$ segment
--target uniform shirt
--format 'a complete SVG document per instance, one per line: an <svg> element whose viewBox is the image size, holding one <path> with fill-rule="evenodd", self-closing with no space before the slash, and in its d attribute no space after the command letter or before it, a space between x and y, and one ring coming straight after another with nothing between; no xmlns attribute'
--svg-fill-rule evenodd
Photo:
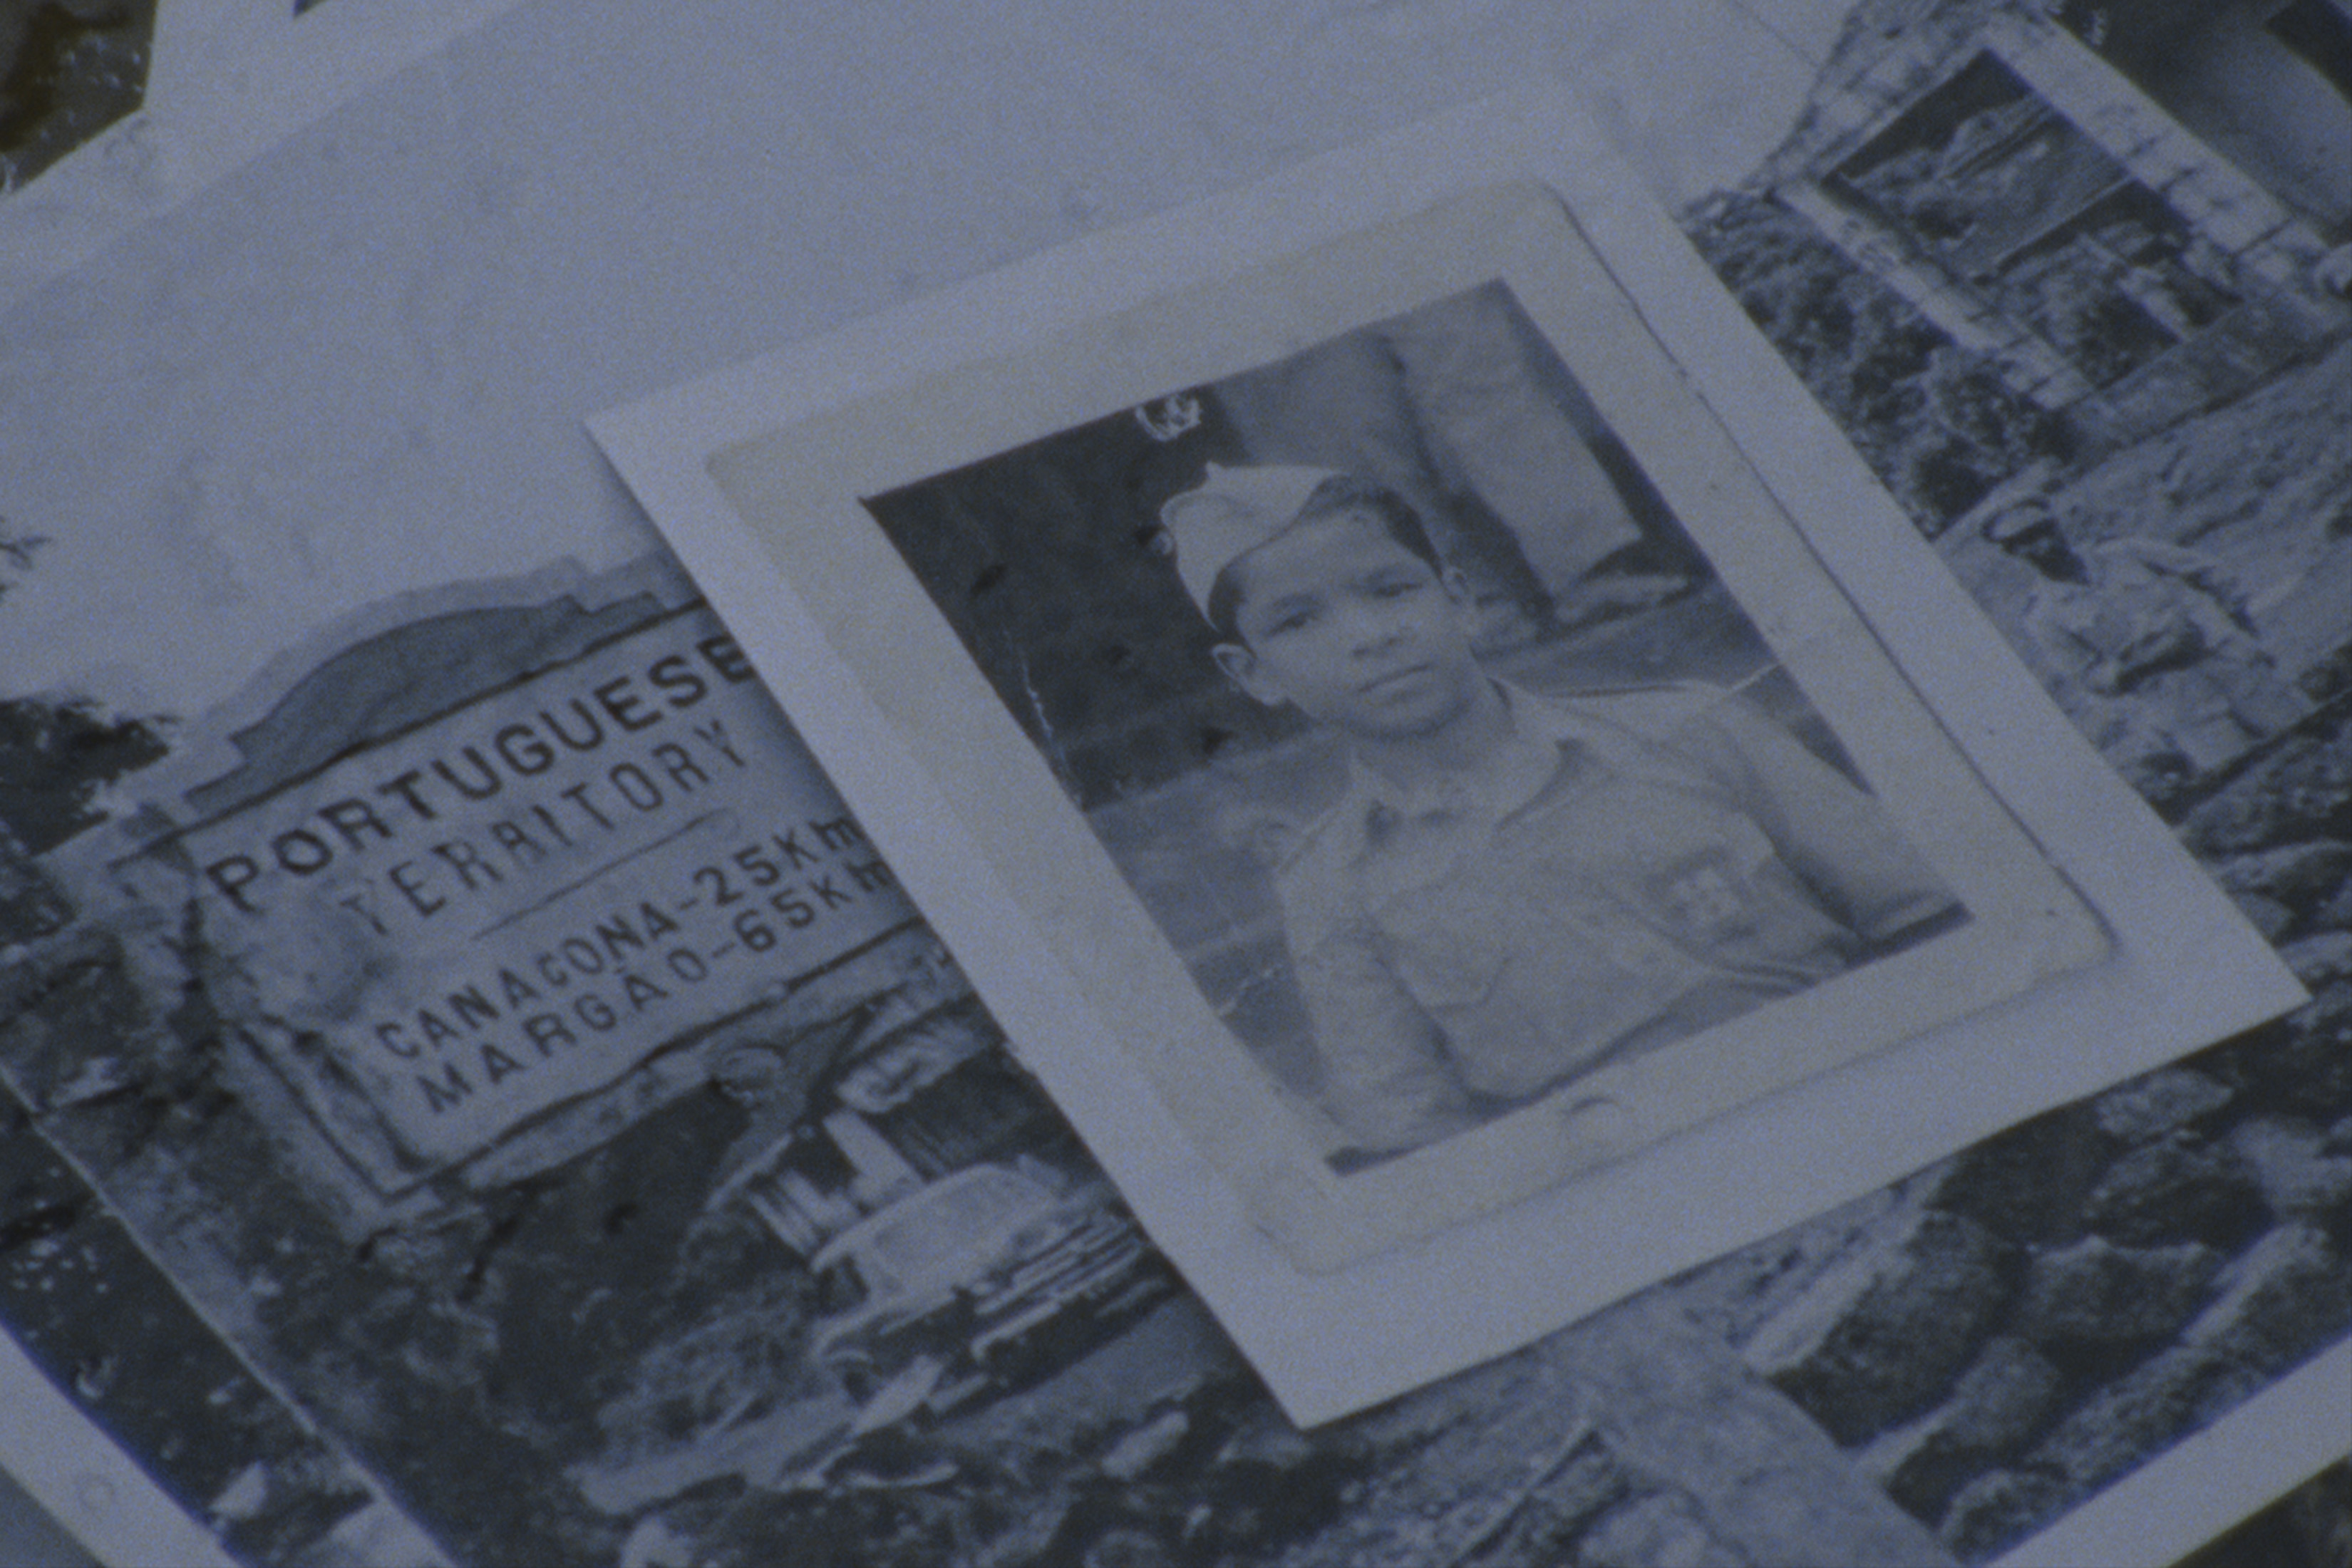
<svg viewBox="0 0 2352 1568"><path fill-rule="evenodd" d="M1603 1063L1688 1035L1842 971L1863 948L1957 905L1871 799L1747 703L1716 688L1662 688L1557 702L1505 686L1512 732L1477 773L1416 798L1360 767L1340 803L1312 827L1278 878L1288 941L1318 1040L1325 1107L1357 1148L1381 1152L1417 1146Z"/></svg>

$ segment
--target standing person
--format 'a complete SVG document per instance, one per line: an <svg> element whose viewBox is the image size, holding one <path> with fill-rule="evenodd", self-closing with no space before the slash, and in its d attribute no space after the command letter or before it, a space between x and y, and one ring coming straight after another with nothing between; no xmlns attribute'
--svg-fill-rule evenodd
<svg viewBox="0 0 2352 1568"><path fill-rule="evenodd" d="M1412 508L1391 491L1328 469L1211 467L1204 482L1162 509L1182 580L1221 638L1213 655L1228 676L1260 702L1291 705L1345 742L1353 778L1340 803L1307 830L1277 874L1287 942L1316 1036L1321 1104L1358 1153L1400 1152L1475 1125L1609 1062L1672 1042L1811 985L1960 910L1870 798L1749 706L1720 689L1680 685L1553 700L1491 679L1471 651L1475 616L1465 580L1436 555Z"/></svg>
<svg viewBox="0 0 2352 1568"><path fill-rule="evenodd" d="M2092 739L2144 787L2210 771L2242 754L2249 745L2305 715L2309 705L2282 676L2261 643L2242 591L2220 564L2200 552L2157 541L2117 537L2078 550L2068 541L2049 504L2034 497L1998 510L1982 524L1982 537L2036 574L2022 622L2029 637L2061 676L2109 708Z"/></svg>

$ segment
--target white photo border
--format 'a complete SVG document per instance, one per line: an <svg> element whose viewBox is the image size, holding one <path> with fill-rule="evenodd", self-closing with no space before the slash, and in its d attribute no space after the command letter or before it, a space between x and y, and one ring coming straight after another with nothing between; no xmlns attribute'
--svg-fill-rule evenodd
<svg viewBox="0 0 2352 1568"><path fill-rule="evenodd" d="M1726 335L1720 318L1737 310L1555 84L1543 84L1301 165L1267 182L1129 229L1099 235L894 313L593 421L596 436L730 624L1047 1087L1295 1420L1311 1426L1513 1348L1657 1279L1879 1185L2043 1108L2078 1097L2284 1011L2303 994L2272 953L2139 802L2078 739L1848 450L1821 451L1822 416L1746 323ZM1559 195L1622 293L1708 408L1739 403L1729 433L1973 764L2096 910L2115 944L2107 960L2048 981L2028 996L1887 1049L1524 1202L1323 1275L1299 1270L1255 1227L1244 1204L1119 1051L1055 1047L1098 1039L1102 1023L970 837L947 791L875 714L854 671L708 472L714 452L975 361L1020 352L1063 329L1415 213L1478 186L1533 180ZM1814 458L1817 478L1758 458L1759 422Z"/></svg>

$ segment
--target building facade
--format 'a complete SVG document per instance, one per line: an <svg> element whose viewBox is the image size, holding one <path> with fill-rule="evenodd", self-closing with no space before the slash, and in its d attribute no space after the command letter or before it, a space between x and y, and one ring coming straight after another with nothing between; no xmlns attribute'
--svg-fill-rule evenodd
<svg viewBox="0 0 2352 1568"><path fill-rule="evenodd" d="M2061 0L1869 0L1852 14L1798 127L1757 176L1763 192L1800 215L1961 346L1990 357L2011 386L2099 445L2130 440L2243 390L2352 324L2344 292L2352 241L2352 4L2345 0L2158 0L2125 7Z"/></svg>

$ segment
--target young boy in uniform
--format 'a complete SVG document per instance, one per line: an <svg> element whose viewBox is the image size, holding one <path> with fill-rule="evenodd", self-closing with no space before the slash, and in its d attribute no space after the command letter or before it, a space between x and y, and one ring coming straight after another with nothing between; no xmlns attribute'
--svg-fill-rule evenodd
<svg viewBox="0 0 2352 1568"><path fill-rule="evenodd" d="M1465 579L1440 560L1412 508L1388 489L1321 468L1211 467L1204 481L1162 508L1181 577L1220 637L1214 658L1258 701L1294 706L1345 741L1352 778L1340 802L1309 827L1276 875L1287 941L1317 1038L1322 1105L1360 1155L1402 1152L1477 1124L1599 1067L1683 1037L1819 982L1932 922L1960 918L1957 902L1869 797L1749 705L1719 689L1681 685L1554 700L1488 677L1472 653L1473 605Z"/></svg>

